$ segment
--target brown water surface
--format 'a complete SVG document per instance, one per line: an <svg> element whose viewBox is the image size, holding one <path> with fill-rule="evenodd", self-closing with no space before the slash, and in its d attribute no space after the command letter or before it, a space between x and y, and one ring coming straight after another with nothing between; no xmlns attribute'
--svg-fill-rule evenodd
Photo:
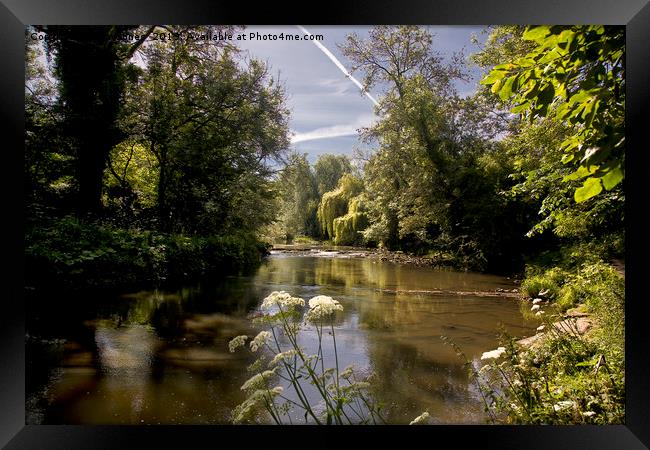
<svg viewBox="0 0 650 450"><path fill-rule="evenodd" d="M335 328L340 366L355 365L362 373L376 372L375 395L385 406L389 423L406 423L427 409L435 423L483 423L485 419L481 401L458 356L440 338L445 335L458 344L469 358L477 361L482 352L495 349L500 326L516 336L532 335L537 324L523 320L517 299L446 294L402 293L394 291L492 291L498 288L513 289L512 283L502 277L403 265L359 258L272 255L253 275L232 277L172 292L148 291L103 298L78 299L73 306L41 298L28 314L27 423L104 424L228 424L233 408L244 399L240 386L248 377L246 367L254 358L243 352L229 353L227 343L233 336L257 333L249 317L257 311L262 299L274 290L284 290L307 300L316 295L329 295L340 301L345 310ZM301 332L300 343L313 353L317 342L315 331L309 326ZM330 358L332 348L325 346L325 355Z"/></svg>

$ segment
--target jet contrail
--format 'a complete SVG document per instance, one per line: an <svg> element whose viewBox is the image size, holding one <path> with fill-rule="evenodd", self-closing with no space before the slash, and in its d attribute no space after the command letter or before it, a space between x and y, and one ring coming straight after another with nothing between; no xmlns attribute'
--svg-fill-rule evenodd
<svg viewBox="0 0 650 450"><path fill-rule="evenodd" d="M371 94L364 89L362 84L355 78L351 75L343 65L326 47L316 40L311 40L343 73L347 77L358 86L361 91L373 102L375 106L379 106L379 103L373 98ZM312 34L301 25L296 26L307 35L312 36Z"/></svg>

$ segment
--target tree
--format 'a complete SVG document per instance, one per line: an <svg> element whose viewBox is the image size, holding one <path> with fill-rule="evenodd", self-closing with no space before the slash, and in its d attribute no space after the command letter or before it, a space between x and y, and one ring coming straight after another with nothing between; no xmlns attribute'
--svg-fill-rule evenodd
<svg viewBox="0 0 650 450"><path fill-rule="evenodd" d="M363 181L348 173L341 177L335 190L325 193L322 198L318 210L318 219L321 225L322 234L326 239L330 239L335 243L341 243L341 233L337 234L335 231L335 225L336 219L346 215L349 211L349 203L363 191ZM358 212L358 201L353 208L352 214ZM356 224L356 216L353 217Z"/></svg>
<svg viewBox="0 0 650 450"><path fill-rule="evenodd" d="M268 75L268 68L261 62L252 59L244 68L240 66L236 49L216 46L208 48L187 44L184 40L153 44L144 51L148 62L142 85L137 88L140 95L133 95L133 110L141 124L140 139L158 161L157 207L160 226L169 230L196 233L227 232L232 229L255 230L272 219L271 163L279 160L288 147L288 111L285 106L283 88Z"/></svg>
<svg viewBox="0 0 650 450"><path fill-rule="evenodd" d="M484 84L496 93L488 92L503 108L512 109L510 133L502 142L514 164L511 177L516 182L511 191L515 198L537 208L539 215L531 222L529 236L551 229L557 237L587 241L614 242L615 252L621 251L619 242L623 232L624 203L625 197L622 183L611 184L624 174L622 167L624 162L623 117L619 109L624 102L624 95L619 95L620 104L615 104L616 90L624 86L624 71L614 63L624 61L622 30L614 28L586 27L517 27L515 33L508 27L496 27L492 32L501 39L487 39L499 43L494 47L487 46L475 59L489 65ZM621 137L612 148L587 151L589 145L606 145ZM590 123L586 111L594 116ZM556 58L547 60L550 51ZM597 154L605 158L598 163ZM603 77L602 70L609 74Z"/></svg>
<svg viewBox="0 0 650 450"><path fill-rule="evenodd" d="M132 66L127 61L143 41L128 44L120 39L120 35L136 28L129 26L45 26L38 28L48 34L48 51L55 54L55 75L60 80L59 97L63 110L65 134L70 137L76 154L76 181L78 185L77 209L81 212L97 212L101 207L102 181L109 151L125 137L117 125L117 119L126 81L130 77Z"/></svg>
<svg viewBox="0 0 650 450"><path fill-rule="evenodd" d="M314 175L318 188L318 192L319 196L323 196L325 193L335 189L341 177L347 173L352 173L352 166L349 158L345 155L323 154L318 157L318 158L314 166Z"/></svg>
<svg viewBox="0 0 650 450"><path fill-rule="evenodd" d="M284 238L288 240L294 236L303 235L314 237L321 237L316 216L316 212L319 200L318 191L314 174L307 160L306 154L293 155L286 166L281 172L277 182L280 200L280 209L279 220Z"/></svg>
<svg viewBox="0 0 650 450"><path fill-rule="evenodd" d="M539 26L527 28L522 37L536 44L534 48L524 56L506 64L497 65L481 82L492 87L491 91L512 105L511 112L523 115L531 121L536 118L553 117L572 126L573 132L560 144L563 152L562 162L572 166L573 172L565 177L565 181L583 179L582 185L575 190L574 199L579 203L599 194L604 190L613 190L624 178L624 152L625 142L624 123L625 101L625 36L623 27L590 26L556 27Z"/></svg>
<svg viewBox="0 0 650 450"><path fill-rule="evenodd" d="M39 45L39 41L29 38L34 29L27 29L26 33L25 76L25 187L29 205L60 204L68 197L73 188L74 170L74 153L69 141L62 133L60 125L63 119L61 108L57 100L56 86L47 73L47 68L42 62L43 52Z"/></svg>

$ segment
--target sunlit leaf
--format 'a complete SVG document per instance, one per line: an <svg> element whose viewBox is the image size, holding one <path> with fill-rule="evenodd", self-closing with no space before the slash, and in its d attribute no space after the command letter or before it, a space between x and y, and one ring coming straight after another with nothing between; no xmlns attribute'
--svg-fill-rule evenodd
<svg viewBox="0 0 650 450"><path fill-rule="evenodd" d="M536 41L538 42L548 35L550 32L549 26L537 26L535 27L529 27L523 34L523 39Z"/></svg>
<svg viewBox="0 0 650 450"><path fill-rule="evenodd" d="M600 179L591 177L586 179L582 187L576 189L574 194L574 198L577 203L583 202L599 194L603 190L602 185Z"/></svg>
<svg viewBox="0 0 650 450"><path fill-rule="evenodd" d="M624 175L622 170L619 166L606 173L602 178L602 182L606 190L610 190L620 183L624 179Z"/></svg>

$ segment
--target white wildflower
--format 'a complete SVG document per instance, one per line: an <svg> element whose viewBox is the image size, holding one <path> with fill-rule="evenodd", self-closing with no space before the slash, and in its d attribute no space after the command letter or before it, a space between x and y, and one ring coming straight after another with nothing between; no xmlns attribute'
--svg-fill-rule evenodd
<svg viewBox="0 0 650 450"><path fill-rule="evenodd" d="M287 351L276 354L269 364L269 366L274 366L297 355L297 354L296 350L292 349Z"/></svg>
<svg viewBox="0 0 650 450"><path fill-rule="evenodd" d="M540 298L536 298L531 302L535 305L536 305L542 302L543 300Z"/></svg>
<svg viewBox="0 0 650 450"><path fill-rule="evenodd" d="M250 378L241 386L241 390L248 391L253 389L257 389L265 387L266 380L275 375L275 369L271 370L267 370L261 373L256 374Z"/></svg>
<svg viewBox="0 0 650 450"><path fill-rule="evenodd" d="M544 314L544 311L540 311L542 310L538 311L534 314L537 316L542 316L540 315Z"/></svg>
<svg viewBox="0 0 650 450"><path fill-rule="evenodd" d="M370 383L362 381L358 381L351 384L347 386L341 386L340 388L342 392L350 394L364 390L366 390L370 388Z"/></svg>
<svg viewBox="0 0 650 450"><path fill-rule="evenodd" d="M305 304L304 299L297 297L293 297L288 293L284 291L274 291L265 298L264 299L261 306L262 309L270 309L275 306L285 309L293 308L299 306L304 306Z"/></svg>
<svg viewBox="0 0 650 450"><path fill-rule="evenodd" d="M252 352L257 352L258 348L262 346L271 338L272 334L268 331L261 331L250 343L250 347Z"/></svg>
<svg viewBox="0 0 650 450"><path fill-rule="evenodd" d="M341 372L339 376L344 379L348 379L352 377L354 371L352 366L348 366Z"/></svg>
<svg viewBox="0 0 650 450"><path fill-rule="evenodd" d="M531 307L531 311L535 311L540 309L540 305L536 304L535 304Z"/></svg>
<svg viewBox="0 0 650 450"><path fill-rule="evenodd" d="M424 413L417 417L412 421L408 424L411 425L417 425L424 424L428 423L428 420L430 416L428 412L425 411Z"/></svg>
<svg viewBox="0 0 650 450"><path fill-rule="evenodd" d="M518 379L517 379L513 381L513 385L519 387L523 385L523 382Z"/></svg>
<svg viewBox="0 0 650 450"><path fill-rule="evenodd" d="M493 359L496 359L500 357L506 351L505 347L499 347L495 350L490 351L482 353L481 360Z"/></svg>
<svg viewBox="0 0 650 450"><path fill-rule="evenodd" d="M560 411L569 408L573 407L575 404L575 402L569 400L567 401L561 401L556 404L553 405L553 409L556 411Z"/></svg>
<svg viewBox="0 0 650 450"><path fill-rule="evenodd" d="M246 400L235 408L233 412L233 423L241 423L253 419L258 412L264 408L265 404L272 400L276 396L282 394L283 389L280 385L269 390L265 389L258 389L251 393Z"/></svg>
<svg viewBox="0 0 650 450"><path fill-rule="evenodd" d="M284 388L281 386L276 386L269 391L272 396L276 396L281 394L283 392Z"/></svg>
<svg viewBox="0 0 650 450"><path fill-rule="evenodd" d="M478 372L479 375L483 375L484 373L489 372L492 366L488 364L485 364Z"/></svg>
<svg viewBox="0 0 650 450"><path fill-rule="evenodd" d="M587 412L583 412L582 415L586 417L592 417L597 414L596 413L592 411L585 411Z"/></svg>
<svg viewBox="0 0 650 450"><path fill-rule="evenodd" d="M545 329L545 325L542 325L538 327L537 326L536 330L541 332L542 331Z"/></svg>
<svg viewBox="0 0 650 450"><path fill-rule="evenodd" d="M235 408L233 412L233 423L240 423L252 419L258 410L263 406L265 397L265 390L257 390L250 395L246 400Z"/></svg>
<svg viewBox="0 0 650 450"><path fill-rule="evenodd" d="M336 300L331 297L320 295L309 300L309 304L310 310L305 318L310 321L317 321L329 317L337 311L343 311L343 306Z"/></svg>
<svg viewBox="0 0 650 450"><path fill-rule="evenodd" d="M234 338L230 341L229 342L229 349L232 354L237 348L238 348L245 345L245 341L249 338L245 335L241 335Z"/></svg>

